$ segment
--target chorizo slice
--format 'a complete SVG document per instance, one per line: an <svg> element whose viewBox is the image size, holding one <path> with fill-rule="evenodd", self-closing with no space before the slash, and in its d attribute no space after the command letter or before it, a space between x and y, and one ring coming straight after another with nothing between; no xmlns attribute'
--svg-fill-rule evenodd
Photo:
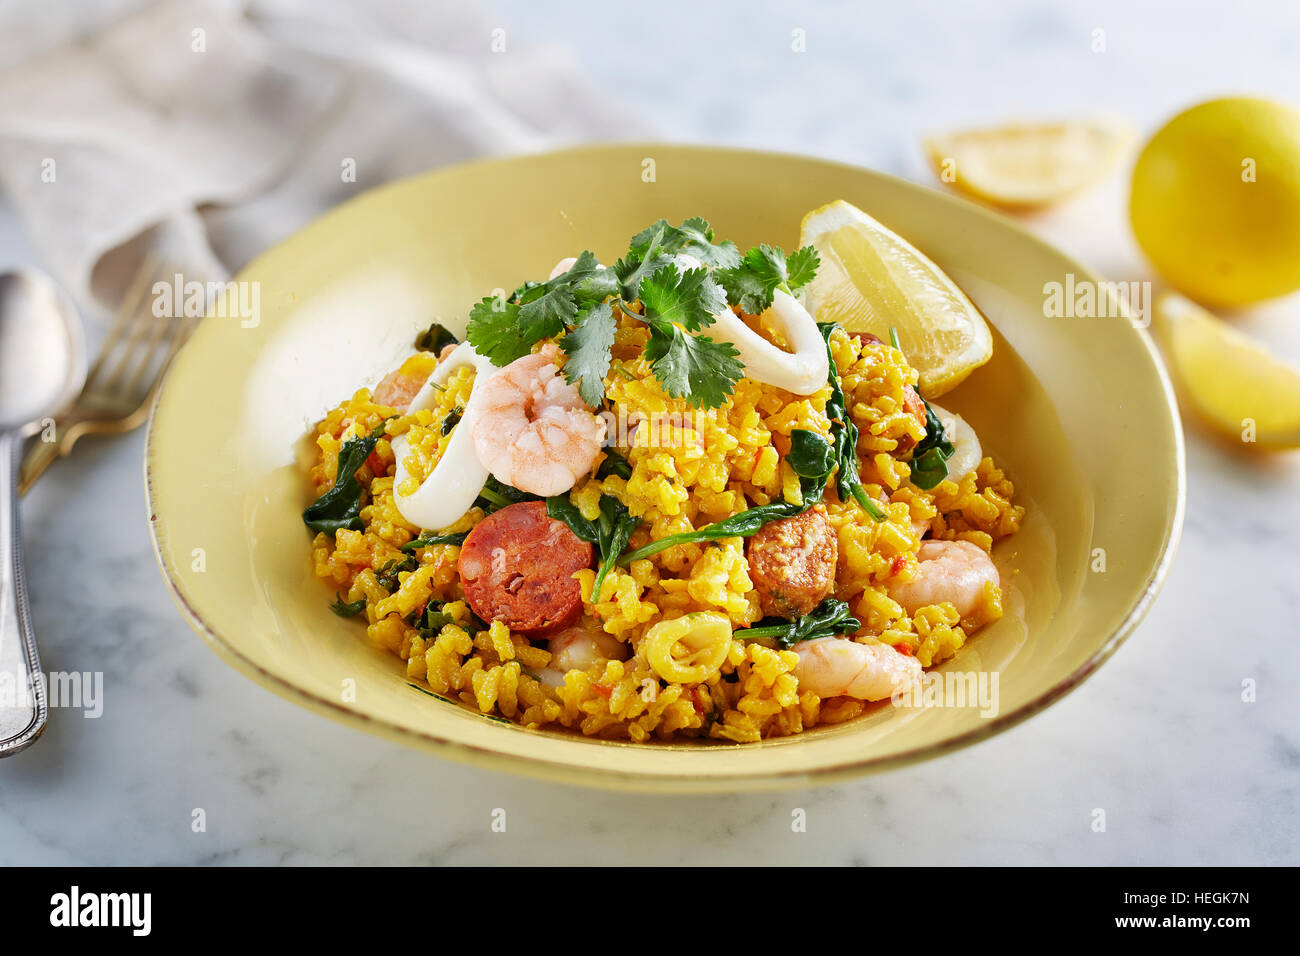
<svg viewBox="0 0 1300 956"><path fill-rule="evenodd" d="M750 578L759 594L761 608L766 615L796 618L814 610L833 589L838 555L837 534L821 504L801 514L767 524L748 540L747 550Z"/></svg>
<svg viewBox="0 0 1300 956"><path fill-rule="evenodd" d="M591 566L594 554L592 545L577 537L564 523L548 516L545 501L515 503L489 515L473 528L462 545L457 567L468 604L481 619L490 622L496 619L520 634L541 634L573 624L582 610L581 589L573 574Z"/></svg>

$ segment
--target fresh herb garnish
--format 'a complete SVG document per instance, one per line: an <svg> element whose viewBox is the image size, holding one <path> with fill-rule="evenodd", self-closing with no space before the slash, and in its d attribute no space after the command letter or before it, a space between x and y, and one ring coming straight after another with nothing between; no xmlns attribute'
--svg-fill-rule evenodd
<svg viewBox="0 0 1300 956"><path fill-rule="evenodd" d="M547 510L550 517L566 524L577 537L596 546L600 556L598 571L592 587L592 601L598 601L603 582L625 548L640 520L632 515L624 504L612 495L604 494L600 500L600 516L594 521L585 518L567 496L557 496L547 499Z"/></svg>
<svg viewBox="0 0 1300 956"><path fill-rule="evenodd" d="M645 351L654 375L671 397L684 398L697 407L716 407L724 403L745 371L734 345L695 334L709 325L730 298L717 281L726 270L736 283L748 283L751 305L765 296L769 305L774 288L796 289L807 282L816 270L817 256L809 247L787 257L780 250L765 246L751 250L752 262L743 259L733 242L713 243L713 232L705 220L692 217L676 228L663 219L633 237L627 254L610 269L601 268L592 252L584 251L568 271L543 283L525 283L507 298L486 298L471 309L466 339L496 365L503 366L529 353L539 340L563 335L560 344L566 355L565 380L578 386L583 400L594 409L604 402L604 378L609 374L618 313L646 323L651 333ZM679 271L673 257L687 253L702 262L702 268Z"/></svg>
<svg viewBox="0 0 1300 956"><path fill-rule="evenodd" d="M640 295L646 321L654 327L661 322L676 323L693 332L713 323L715 314L727 306L725 293L703 267L680 272L675 264L669 263L641 282Z"/></svg>
<svg viewBox="0 0 1300 956"><path fill-rule="evenodd" d="M619 290L614 275L606 276L593 253L584 251L568 271L543 283L526 283L507 298L487 297L472 307L467 328L467 339L481 355L487 356L496 366L503 366L529 353L535 343L558 335L578 322L581 313L599 304Z"/></svg>
<svg viewBox="0 0 1300 956"><path fill-rule="evenodd" d="M525 324L520 317L520 304L496 297L486 297L471 308L467 329L467 339L478 353L488 358L494 365L502 367L530 353L534 343L544 338L558 334L563 326L559 323Z"/></svg>
<svg viewBox="0 0 1300 956"><path fill-rule="evenodd" d="M736 630L735 636L744 640L773 638L778 648L787 649L799 642L855 632L861 628L861 622L854 616L848 604L835 598L827 597L811 613L792 620L772 617L762 619L754 627Z"/></svg>
<svg viewBox="0 0 1300 956"><path fill-rule="evenodd" d="M819 257L812 246L804 246L788 256L779 248L763 244L749 250L735 267L718 270L715 275L726 291L728 303L739 306L747 314L758 315L771 306L775 292L779 289L793 295L794 291L811 281L819 265Z"/></svg>
<svg viewBox="0 0 1300 956"><path fill-rule="evenodd" d="M645 352L653 373L671 397L685 398L695 407L718 407L734 390L734 383L743 375L744 366L734 345L691 334L712 323L714 313L725 307L725 295L705 268L691 269L682 274L672 259L690 243L688 236L697 234L711 241L712 234L703 220L689 220L678 230L661 221L635 237L627 256L616 263L614 270L620 282L624 313L644 321L651 329ZM643 315L630 307L636 299L642 301ZM731 257L725 252L710 254L712 258Z"/></svg>
<svg viewBox="0 0 1300 956"><path fill-rule="evenodd" d="M340 617L348 618L356 616L365 610L367 603L365 596L353 602L345 602L341 593L336 593L336 599L330 606L330 610Z"/></svg>
<svg viewBox="0 0 1300 956"><path fill-rule="evenodd" d="M728 268L739 264L741 257L736 244L729 240L714 244L714 234L707 221L696 216L684 221L680 227L672 227L667 220L661 219L634 237L629 244L632 250L647 247L658 237L659 248L666 253L672 255L679 253L689 254L705 265L714 268Z"/></svg>
<svg viewBox="0 0 1300 956"><path fill-rule="evenodd" d="M826 404L826 414L831 420L831 437L838 468L836 479L837 490L841 500L846 502L852 497L875 521L885 521L887 517L876 502L866 492L859 477L857 450L859 433L848 412L845 398L830 343L831 334L837 326L833 323L818 324L826 343L829 366L828 382L832 393Z"/></svg>
<svg viewBox="0 0 1300 956"><path fill-rule="evenodd" d="M692 334L713 323L715 314L726 307L726 297L722 290L703 267L680 272L671 261L640 281L639 292L644 314L640 317L650 328L650 337L644 350L653 373L671 397L686 398L695 407L717 407L733 392L735 382L745 374L738 351L731 343L714 341L710 337Z"/></svg>
<svg viewBox="0 0 1300 956"><path fill-rule="evenodd" d="M337 472L334 484L302 512L303 522L312 530L332 534L341 529L362 530L363 524L360 515L365 488L356 478L356 473L364 464L385 430L386 419L367 436L358 436L345 441L339 451Z"/></svg>
<svg viewBox="0 0 1300 956"><path fill-rule="evenodd" d="M511 303L517 303L523 295L533 288L543 284L540 282L532 280L528 280L513 291L506 300Z"/></svg>
<svg viewBox="0 0 1300 956"><path fill-rule="evenodd" d="M645 348L645 355L650 361L652 371L671 397L684 398L694 407L716 407L722 405L733 392L735 384L744 374L744 365L739 359L739 351L729 342L717 342L706 336L691 335L678 326L660 321L651 324L651 336Z"/></svg>
<svg viewBox="0 0 1300 956"><path fill-rule="evenodd" d="M437 545L462 545L469 532L461 532L441 535L431 535L426 533L401 546L401 550L405 552L412 552L420 549Z"/></svg>
<svg viewBox="0 0 1300 956"><path fill-rule="evenodd" d="M612 348L615 340L616 326L612 306L607 302L594 304L578 316L573 330L563 338L562 347L567 357L563 371L568 384L577 384L580 396L590 407L598 407L604 402L604 380L609 371Z"/></svg>
<svg viewBox="0 0 1300 956"><path fill-rule="evenodd" d="M953 455L955 448L953 444L948 438L942 421L927 401L922 399L926 413L926 435L915 447L910 465L912 482L918 487L927 490L932 489L948 477L947 459Z"/></svg>
<svg viewBox="0 0 1300 956"><path fill-rule="evenodd" d="M415 347L417 351L426 351L436 353L440 353L445 346L458 344L460 340L440 323L434 323L417 337L415 341Z"/></svg>

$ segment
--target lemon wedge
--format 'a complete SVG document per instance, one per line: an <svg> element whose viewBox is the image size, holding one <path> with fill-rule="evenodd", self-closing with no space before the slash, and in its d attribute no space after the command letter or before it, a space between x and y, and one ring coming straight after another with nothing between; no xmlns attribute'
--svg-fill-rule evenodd
<svg viewBox="0 0 1300 956"><path fill-rule="evenodd" d="M1049 124L1019 124L941 134L926 138L923 148L940 179L989 204L1011 209L1028 209L1046 206L1057 202L1098 181L1113 168L1133 138L1132 130L1121 124L1100 119Z"/></svg>
<svg viewBox="0 0 1300 956"><path fill-rule="evenodd" d="M1166 351L1175 379L1185 400L1208 423L1231 438L1272 448L1300 448L1300 370L1275 358L1244 334L1229 326L1204 309L1175 293L1164 293L1154 304L1155 331Z"/></svg>
<svg viewBox="0 0 1300 956"><path fill-rule="evenodd" d="M806 305L819 322L838 322L848 331L869 332L888 342L890 327L896 328L902 350L919 373L919 385L926 398L937 397L955 386L992 356L992 337L986 322L969 298L926 256L864 212L841 199L807 213L802 222L800 245L813 245L822 260L815 277L806 290Z"/></svg>

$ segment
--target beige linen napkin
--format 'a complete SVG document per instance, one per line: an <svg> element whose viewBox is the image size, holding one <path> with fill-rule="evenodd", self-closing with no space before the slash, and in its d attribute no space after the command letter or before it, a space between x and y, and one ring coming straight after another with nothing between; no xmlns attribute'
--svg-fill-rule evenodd
<svg viewBox="0 0 1300 956"><path fill-rule="evenodd" d="M569 142L643 135L644 126L591 90L570 53L530 48L482 8L451 2L282 0L61 3L5 5L7 28L0 33L0 182L43 262L86 308L114 305L148 247L203 279L220 278L327 208L385 180L477 156L534 151Z"/></svg>

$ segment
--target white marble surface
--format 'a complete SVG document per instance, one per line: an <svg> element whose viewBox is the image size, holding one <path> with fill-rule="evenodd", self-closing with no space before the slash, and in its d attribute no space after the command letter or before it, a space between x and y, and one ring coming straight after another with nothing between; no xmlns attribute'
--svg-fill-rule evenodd
<svg viewBox="0 0 1300 956"><path fill-rule="evenodd" d="M270 695L220 662L185 626L163 589L148 542L140 467L143 435L84 443L73 460L59 463L24 502L35 614L46 670L105 672L104 712L97 720L58 710L35 748L0 765L0 864L31 863L903 863L1296 863L1300 760L1297 640L1300 593L1295 567L1300 461L1294 456L1261 462L1234 456L1190 430L1188 518L1183 542L1162 597L1129 643L1083 687L1022 727L941 760L828 789L760 795L681 798L587 792L461 767L339 726ZM1013 2L956 17L926 5L864 13L861 5L826 5L814 15L791 4L680 4L675 17L652 16L645 5L574 4L564 16L512 0L496 4L514 43L570 44L595 77L674 139L734 143L816 153L926 179L917 140L921 131L954 123L1112 108L1145 127L1182 102L1219 90L1256 89L1300 101L1300 15L1279 5L1204 6L1171 18L1139 4L1089 4L1074 13ZM1141 274L1125 238L1098 227L1117 217L1115 187L1038 224L1121 278ZM9 217L0 215L0 265L31 257ZM790 53L790 30L806 29L808 53ZM1107 53L1089 53L1092 29L1107 30ZM792 809L808 811L807 833L791 832ZM1258 682L1258 702L1241 702L1244 678ZM1107 832L1092 832L1093 808L1107 810ZM206 811L207 832L191 832L193 809ZM504 834L490 827L496 807L507 811ZM1265 334L1283 334L1265 316Z"/></svg>

